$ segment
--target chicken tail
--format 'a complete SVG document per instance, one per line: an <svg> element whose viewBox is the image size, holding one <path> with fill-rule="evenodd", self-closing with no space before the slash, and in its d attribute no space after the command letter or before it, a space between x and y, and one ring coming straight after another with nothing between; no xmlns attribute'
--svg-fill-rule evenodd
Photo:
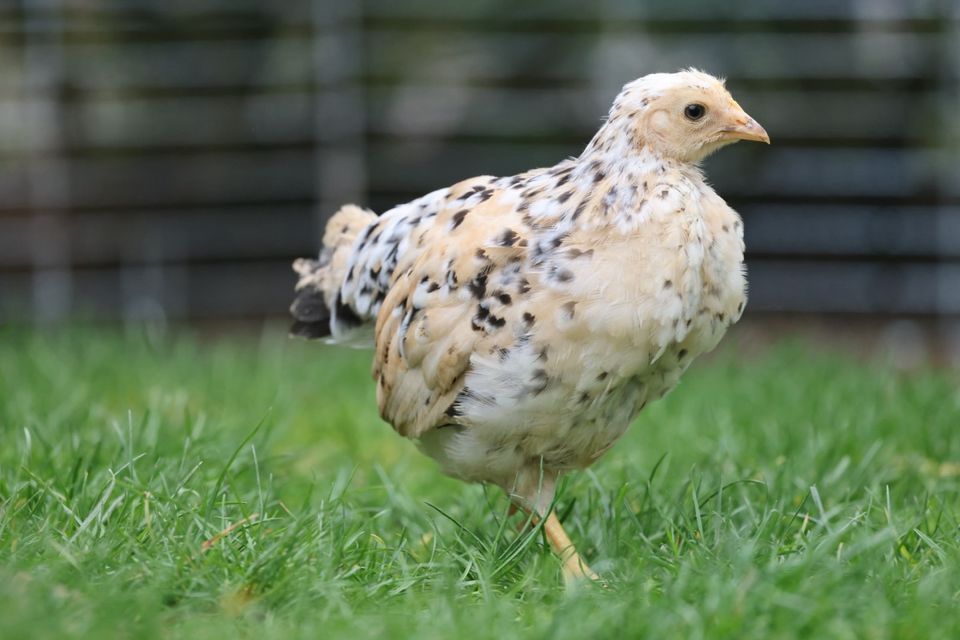
<svg viewBox="0 0 960 640"><path fill-rule="evenodd" d="M344 205L327 222L323 239L323 246L318 260L300 258L293 263L293 269L300 276L295 288L295 297L290 309L294 321L290 329L291 335L312 339L318 339L345 333L364 322L341 300L340 288L346 274L353 245L363 230L378 219L375 213L354 205Z"/></svg>

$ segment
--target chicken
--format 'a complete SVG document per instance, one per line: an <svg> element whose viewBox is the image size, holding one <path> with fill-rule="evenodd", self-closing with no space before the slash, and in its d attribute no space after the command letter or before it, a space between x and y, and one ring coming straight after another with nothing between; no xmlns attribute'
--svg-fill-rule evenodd
<svg viewBox="0 0 960 640"><path fill-rule="evenodd" d="M626 85L616 99L607 119L579 157L509 177L477 176L398 206L380 215L349 204L329 219L319 260L298 259L294 267L300 277L292 307L292 334L375 348L373 371L381 416L402 435L412 439L452 477L501 486L517 505L539 520L569 579L595 576L573 547L551 508L560 474L592 465L619 439L640 410L672 389L695 357L714 348L730 324L740 318L746 299L741 218L706 184L698 163L711 152L739 140L770 142L766 133L731 97L720 80L694 69L670 74L650 74Z"/></svg>

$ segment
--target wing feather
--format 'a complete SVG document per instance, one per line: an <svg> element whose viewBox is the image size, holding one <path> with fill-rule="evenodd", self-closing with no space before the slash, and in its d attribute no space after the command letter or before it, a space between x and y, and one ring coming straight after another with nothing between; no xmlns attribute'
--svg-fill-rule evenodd
<svg viewBox="0 0 960 640"><path fill-rule="evenodd" d="M454 404L463 387L473 354L495 354L515 339L511 329L518 317L510 302L530 289L519 271L526 251L526 228L511 193L489 186L489 179L478 179L452 187L445 205L429 228L422 231L417 244L424 248L411 260L399 266L378 316L375 334L377 348L373 373L378 382L378 399L381 415L403 435L416 438L431 429L459 421Z"/></svg>

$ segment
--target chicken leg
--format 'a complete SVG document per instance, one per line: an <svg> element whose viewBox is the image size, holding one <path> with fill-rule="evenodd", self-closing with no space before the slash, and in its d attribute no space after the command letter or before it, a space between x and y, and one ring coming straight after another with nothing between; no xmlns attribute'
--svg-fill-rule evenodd
<svg viewBox="0 0 960 640"><path fill-rule="evenodd" d="M552 549L560 558L563 564L564 575L566 584L570 585L586 578L596 581L601 578L586 563L579 554L553 510L551 510L543 524L543 529Z"/></svg>

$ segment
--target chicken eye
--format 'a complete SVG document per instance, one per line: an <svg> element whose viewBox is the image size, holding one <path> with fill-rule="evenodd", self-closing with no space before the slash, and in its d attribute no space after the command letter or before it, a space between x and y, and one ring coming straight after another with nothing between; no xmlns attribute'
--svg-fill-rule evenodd
<svg viewBox="0 0 960 640"><path fill-rule="evenodd" d="M692 103L685 106L684 113L685 117L692 121L700 120L706 114L706 107L699 103Z"/></svg>

